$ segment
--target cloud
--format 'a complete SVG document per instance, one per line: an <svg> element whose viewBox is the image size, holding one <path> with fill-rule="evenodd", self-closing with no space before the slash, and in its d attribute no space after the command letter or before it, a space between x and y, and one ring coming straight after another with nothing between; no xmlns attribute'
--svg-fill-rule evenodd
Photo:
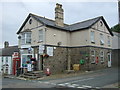
<svg viewBox="0 0 120 90"><path fill-rule="evenodd" d="M0 26L2 22L2 24L3 40L2 44L5 40L9 41L11 45L14 45L18 43L17 38L16 32L17 32L23 22L26 18L29 13L31 12L41 16L44 16L48 18L54 19L54 10L56 2L24 2L20 1L22 2L3 2L2 5L0 3L0 7L1 5L2 6L2 10L0 9L0 17L3 17L1 18L0 19ZM118 21L117 22L118 17L117 10L117 3L113 2L102 3L102 2L83 2L59 2L63 5L64 11L65 24L66 23L68 23L69 24L81 21L91 18L93 18L97 16L103 15L108 22L109 25L111 26L115 25Z"/></svg>

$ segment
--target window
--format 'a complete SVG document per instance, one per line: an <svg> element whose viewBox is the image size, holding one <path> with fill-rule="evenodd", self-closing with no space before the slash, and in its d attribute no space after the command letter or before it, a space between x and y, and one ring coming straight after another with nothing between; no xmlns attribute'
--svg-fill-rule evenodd
<svg viewBox="0 0 120 90"><path fill-rule="evenodd" d="M43 40L43 30L39 30L39 41L42 42Z"/></svg>
<svg viewBox="0 0 120 90"><path fill-rule="evenodd" d="M8 57L6 57L6 63L8 63Z"/></svg>
<svg viewBox="0 0 120 90"><path fill-rule="evenodd" d="M31 42L31 33L29 32L30 33L26 33L26 44L30 44Z"/></svg>
<svg viewBox="0 0 120 90"><path fill-rule="evenodd" d="M2 58L2 64L3 62L3 56Z"/></svg>
<svg viewBox="0 0 120 90"><path fill-rule="evenodd" d="M110 36L108 36L108 46L110 46Z"/></svg>
<svg viewBox="0 0 120 90"><path fill-rule="evenodd" d="M103 45L104 45L104 39L103 34L100 34L100 44Z"/></svg>
<svg viewBox="0 0 120 90"><path fill-rule="evenodd" d="M31 32L26 32L28 33L22 33L21 40L21 44L30 44L31 42Z"/></svg>
<svg viewBox="0 0 120 90"><path fill-rule="evenodd" d="M91 63L95 63L95 51L93 49L91 52Z"/></svg>
<svg viewBox="0 0 120 90"><path fill-rule="evenodd" d="M95 38L94 31L91 31L91 42L94 43L95 43L95 39L93 38Z"/></svg>
<svg viewBox="0 0 120 90"><path fill-rule="evenodd" d="M30 19L29 22L29 24L32 24L32 19Z"/></svg>
<svg viewBox="0 0 120 90"><path fill-rule="evenodd" d="M100 58L101 62L104 62L104 52L102 50L100 53Z"/></svg>
<svg viewBox="0 0 120 90"><path fill-rule="evenodd" d="M104 25L103 24L101 20L100 22L100 26Z"/></svg>

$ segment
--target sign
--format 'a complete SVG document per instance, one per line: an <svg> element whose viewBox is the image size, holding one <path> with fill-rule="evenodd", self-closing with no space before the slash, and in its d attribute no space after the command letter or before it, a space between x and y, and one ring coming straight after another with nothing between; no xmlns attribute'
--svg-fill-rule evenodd
<svg viewBox="0 0 120 90"><path fill-rule="evenodd" d="M53 56L53 47L47 47L47 53L49 56Z"/></svg>
<svg viewBox="0 0 120 90"><path fill-rule="evenodd" d="M18 52L14 52L12 56L14 57L12 58L18 58L19 57L19 53Z"/></svg>
<svg viewBox="0 0 120 90"><path fill-rule="evenodd" d="M28 71L32 71L32 68L31 64L27 64L27 69Z"/></svg>
<svg viewBox="0 0 120 90"><path fill-rule="evenodd" d="M41 55L45 52L43 52L45 47L43 45L39 45L39 54Z"/></svg>

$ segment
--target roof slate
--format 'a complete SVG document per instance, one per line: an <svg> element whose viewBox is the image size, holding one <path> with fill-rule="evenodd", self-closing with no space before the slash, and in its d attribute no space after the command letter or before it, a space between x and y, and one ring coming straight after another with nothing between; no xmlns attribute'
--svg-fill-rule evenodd
<svg viewBox="0 0 120 90"><path fill-rule="evenodd" d="M0 56L13 56L11 55L15 52L19 52L18 46L8 46L10 47L0 49Z"/></svg>
<svg viewBox="0 0 120 90"><path fill-rule="evenodd" d="M112 32L111 30L110 32L110 29L103 17L104 16L101 16L91 19L84 21L69 25L68 24L64 24L64 27L61 27L56 25L54 20L48 19L44 17L38 16L34 14L30 13L29 15L21 27L18 31L17 34L19 34L22 28L22 26L23 28L25 24L29 18L29 17L33 17L33 18L47 26L53 27L59 29L66 31L71 31L82 30L88 28L89 28L93 25L99 20L102 19L103 20L111 35L113 35Z"/></svg>

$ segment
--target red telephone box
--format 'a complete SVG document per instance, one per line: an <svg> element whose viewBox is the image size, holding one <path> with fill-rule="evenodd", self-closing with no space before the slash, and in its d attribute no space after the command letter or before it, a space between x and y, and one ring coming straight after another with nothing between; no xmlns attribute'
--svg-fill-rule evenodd
<svg viewBox="0 0 120 90"><path fill-rule="evenodd" d="M20 68L20 60L18 52L14 52L13 57L13 75L16 75L17 70Z"/></svg>
<svg viewBox="0 0 120 90"><path fill-rule="evenodd" d="M17 69L20 68L20 58L13 58L13 75L16 75Z"/></svg>

